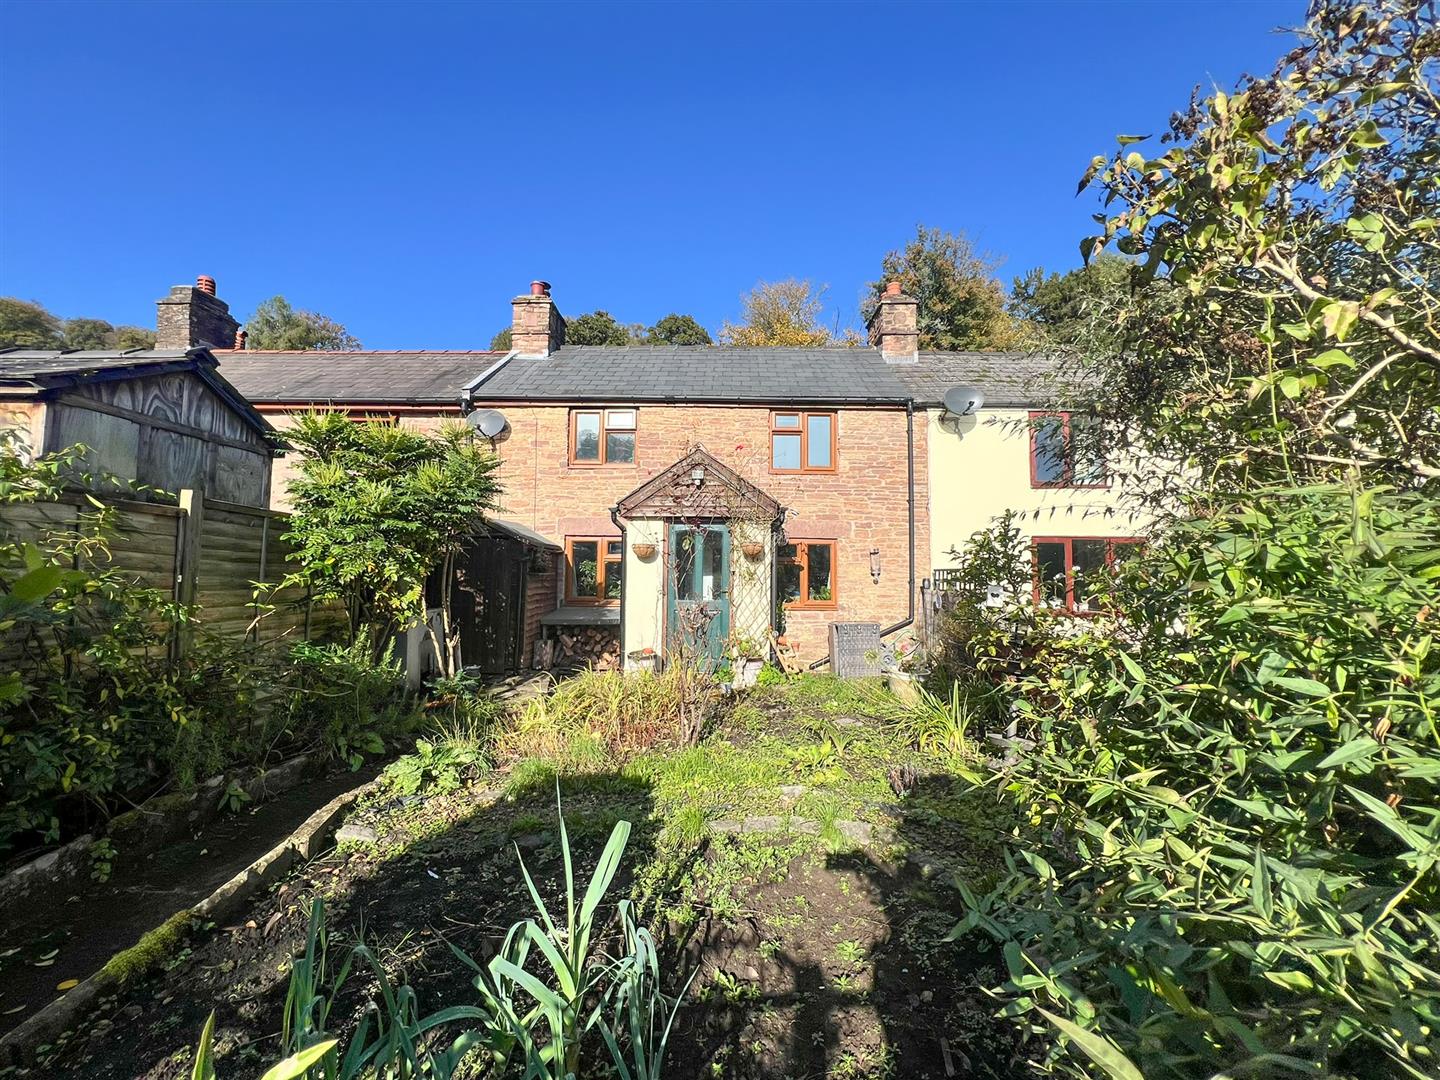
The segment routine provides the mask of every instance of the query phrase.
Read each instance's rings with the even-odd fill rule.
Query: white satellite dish
[[[497,410],[491,409],[481,409],[468,414],[466,420],[470,427],[488,438],[495,438],[503,432],[507,423],[504,414]]]
[[[983,406],[985,399],[983,392],[977,388],[966,386],[955,386],[946,391],[943,397],[943,402],[947,412],[956,416],[967,416],[976,414]]]

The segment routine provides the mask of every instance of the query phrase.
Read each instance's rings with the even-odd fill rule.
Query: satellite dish
[[[966,386],[955,386],[946,391],[943,398],[943,402],[947,412],[956,416],[968,416],[977,413],[983,406],[985,398],[983,392],[977,388]]]
[[[481,409],[468,414],[466,420],[470,427],[488,438],[495,438],[503,432],[507,423],[504,414],[497,410],[491,409]]]

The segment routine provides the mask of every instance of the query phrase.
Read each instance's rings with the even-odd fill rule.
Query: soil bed
[[[377,765],[356,772],[342,771],[305,780],[300,785],[238,813],[220,815],[194,835],[176,841],[139,860],[127,859],[124,849],[118,850],[110,880],[75,882],[68,897],[29,896],[7,906],[0,936],[0,1035],[12,1029],[59,996],[58,984],[71,979],[82,980],[99,970],[114,954],[131,946],[173,914],[196,903],[279,842],[328,800],[367,781],[379,770]]]
[[[884,776],[906,754],[879,722],[816,693],[752,698],[697,747],[584,770],[532,758],[452,792],[378,796],[351,820],[374,829],[375,841],[350,842],[295,870],[230,925],[197,929],[157,976],[124,987],[48,1051],[28,1075],[82,1074],[93,1080],[186,1077],[205,1016],[216,1010],[216,1067],[226,1079],[256,1077],[274,1062],[291,961],[303,947],[311,899],[325,899],[332,972],[350,945],[363,939],[394,978],[415,987],[422,1014],[477,1001],[470,974],[451,946],[484,963],[513,921],[534,915],[519,869],[519,852],[553,911],[560,905],[563,874],[554,803],[556,766],[581,890],[616,820],[635,825],[620,874],[600,910],[609,918],[618,899],[630,894],[661,939],[673,993],[695,974],[670,1043],[664,1075],[675,1078],[1011,1077],[1024,1074],[1024,1051],[981,988],[997,982],[998,957],[972,939],[953,944],[942,940],[962,912],[948,881],[952,869],[975,880],[994,859],[994,802],[974,807],[943,773],[928,773],[902,798],[891,792]],[[331,1011],[330,1031],[347,1036],[377,986],[369,971],[355,970]],[[858,847],[835,824],[860,817],[874,828],[874,842]],[[714,827],[722,822],[762,820],[772,824],[737,834]],[[586,1047],[587,1062],[606,1056],[598,1041]]]

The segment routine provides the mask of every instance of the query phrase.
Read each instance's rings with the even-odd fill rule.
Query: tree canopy
[[[1160,146],[1147,149],[1148,137],[1121,135],[1116,153],[1095,157],[1080,186],[1096,185],[1110,209],[1100,233],[1080,245],[1088,259],[1110,246],[1141,261],[1140,278],[1149,281],[1126,310],[1119,358],[1096,366],[1101,396],[1117,431],[1140,431],[1150,448],[1211,470],[1290,481],[1362,470],[1403,483],[1440,478],[1440,215],[1440,106],[1434,6],[1426,0],[1382,0],[1359,6],[1326,0],[1314,8],[1301,44],[1267,77],[1246,79],[1231,93],[1216,92],[1175,114]]]
[[[691,316],[686,314],[671,313],[659,320],[643,332],[643,342],[649,344],[694,345],[708,345],[713,343],[709,332]]]
[[[759,281],[753,289],[742,297],[742,321],[737,324],[725,323],[720,334],[721,343],[740,346],[822,347],[831,345],[858,343],[858,335],[848,335],[839,340],[820,321],[825,287],[814,287],[809,280],[791,279],[773,282]]]
[[[1107,252],[1092,260],[1090,264],[1060,274],[1036,268],[1014,279],[1007,308],[1012,318],[1030,331],[1037,345],[1078,346],[1088,341],[1100,348],[1113,347],[1117,334],[1117,319],[1128,297],[1133,261]]]
[[[85,317],[59,319],[38,303],[11,297],[0,297],[0,348],[15,346],[42,349],[146,349],[155,347],[155,335],[153,331],[134,326],[115,326],[105,320]]]
[[[494,334],[490,342],[489,348],[493,351],[509,351],[513,346],[513,330],[509,326]]]
[[[630,331],[618,322],[604,309],[566,319],[565,340],[566,345],[604,345],[615,346],[628,344],[631,340]]]
[[[278,295],[262,302],[246,323],[247,345],[251,349],[340,351],[359,349],[362,345],[343,325],[322,314],[293,308],[283,296]]]
[[[919,225],[915,236],[902,249],[891,251],[882,260],[880,279],[869,284],[870,295],[862,304],[862,314],[868,319],[889,281],[899,281],[904,292],[918,301],[919,348],[931,350],[999,350],[1019,347],[1023,335],[1007,311],[1005,291],[996,274],[999,262],[977,251],[964,232],[954,234]]]

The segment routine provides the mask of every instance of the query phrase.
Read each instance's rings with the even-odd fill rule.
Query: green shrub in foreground
[[[1436,1076],[1440,1071],[1440,649],[1434,648],[1440,561],[1440,504],[1416,492],[1315,487],[1269,491],[1199,507],[1124,574],[1110,599],[1123,620],[1099,622],[1057,647],[1060,663],[1019,680],[1037,749],[994,780],[1031,822],[1016,838],[1007,876],[989,895],[974,897],[957,933],[982,929],[1005,943],[1007,1012],[1043,1031],[1048,1016],[1066,1035],[1052,1069],[1084,1076],[1095,1062],[1115,1076],[1159,1078],[1252,1075]]]

